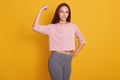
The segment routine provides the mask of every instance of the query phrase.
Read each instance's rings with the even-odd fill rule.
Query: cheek
[[[70,14],[66,14],[67,18],[69,15]]]
[[[59,13],[59,17],[63,16],[63,14],[61,13]]]
[[[68,16],[69,16],[69,13],[65,14]]]

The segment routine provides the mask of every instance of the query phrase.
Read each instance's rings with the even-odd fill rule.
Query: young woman
[[[82,35],[79,29],[76,24],[70,22],[71,18],[71,11],[69,5],[65,3],[62,3],[58,5],[54,15],[53,19],[51,23],[47,25],[40,25],[39,22],[40,17],[43,11],[48,9],[48,6],[46,5],[44,6],[40,9],[36,18],[33,25],[33,30],[37,32],[44,33],[42,34],[47,34],[49,37],[49,49],[51,50],[51,54],[48,60],[48,68],[50,73],[51,79],[52,80],[68,80],[70,79],[71,69],[71,65],[72,57],[78,54],[81,50],[85,44],[85,40]],[[76,49],[75,46],[75,37],[77,37],[79,44],[79,45]]]

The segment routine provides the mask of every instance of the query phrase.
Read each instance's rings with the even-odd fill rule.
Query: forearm
[[[41,17],[42,11],[40,9],[35,19],[32,27],[34,28],[35,26],[39,25],[40,19],[40,15]]]
[[[81,51],[85,44],[86,43],[79,45],[74,52],[75,56],[76,55]]]

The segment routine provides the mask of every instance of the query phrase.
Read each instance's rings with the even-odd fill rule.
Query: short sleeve
[[[75,27],[75,36],[77,37],[79,44],[84,44],[85,42],[85,40],[80,30],[76,24]]]
[[[52,24],[47,24],[49,25],[41,25],[35,26],[34,25],[33,30],[40,33],[49,35],[50,33],[50,28]]]

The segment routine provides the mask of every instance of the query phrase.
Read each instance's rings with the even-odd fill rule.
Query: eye
[[[63,11],[60,11],[60,13],[63,13]]]
[[[67,10],[66,13],[69,13]]]

